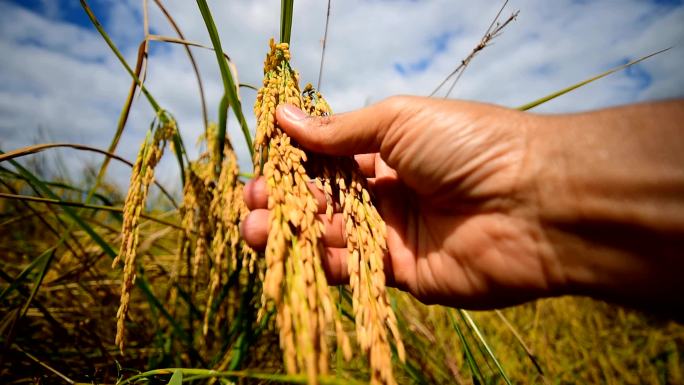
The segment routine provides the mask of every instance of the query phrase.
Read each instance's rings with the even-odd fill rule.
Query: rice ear
[[[124,205],[123,214],[122,235],[119,252],[112,264],[113,268],[123,261],[124,267],[124,275],[122,280],[120,306],[117,312],[117,323],[116,344],[123,354],[125,346],[125,320],[127,316],[130,302],[130,293],[136,277],[136,261],[139,238],[139,220],[146,203],[149,189],[154,179],[154,169],[160,160],[167,143],[177,131],[175,120],[163,113],[158,118],[154,131],[149,133],[142,145],[132,171],[129,188]]]

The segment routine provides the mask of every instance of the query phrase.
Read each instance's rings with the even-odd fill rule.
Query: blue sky
[[[604,0],[511,0],[504,17],[519,9],[520,15],[493,44],[473,61],[451,96],[511,106],[519,105],[646,54],[671,46],[672,50],[541,107],[538,112],[551,113],[573,112],[642,101],[684,96],[684,5],[682,1]],[[109,144],[131,80],[89,23],[77,0],[7,0],[0,2],[0,148],[5,151],[44,141],[77,142],[104,148]],[[395,94],[427,95],[472,50],[502,3],[443,0],[407,1],[334,0],[322,89],[335,111],[347,111]],[[259,85],[268,38],[278,34],[279,0],[227,0],[210,2],[226,50],[237,66],[241,82]],[[164,107],[176,115],[186,142],[192,144],[202,129],[196,82],[184,53],[179,47],[152,43],[147,86]],[[317,79],[325,15],[325,0],[297,0],[295,10],[292,48],[294,61],[305,82]],[[143,37],[141,0],[94,0],[89,3],[130,62],[134,62],[136,48]],[[153,116],[143,98],[137,100],[117,153],[132,160]],[[208,44],[209,40],[194,0],[167,0],[166,5],[190,40]],[[222,86],[212,53],[195,50],[205,86],[211,117],[215,117]],[[57,151],[75,171],[101,160],[97,156]],[[151,0],[150,25],[155,34],[174,35]],[[249,170],[249,161],[236,123],[228,123],[243,166]],[[160,167],[159,180],[171,184],[176,180],[173,161],[164,161]],[[119,184],[127,184],[128,169],[113,167],[112,176]],[[255,95],[253,91],[243,90],[243,103],[249,117]]]

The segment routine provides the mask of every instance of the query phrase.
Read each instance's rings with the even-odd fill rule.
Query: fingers
[[[342,214],[335,214],[329,221],[326,215],[319,215],[318,218],[325,224],[325,230],[323,238],[323,242],[325,246],[325,253],[321,259],[328,283],[334,285],[347,284],[349,281],[349,275],[347,265],[348,252],[346,248],[346,239],[344,229],[344,220]],[[268,237],[269,225],[269,211],[265,209],[255,209],[242,221],[240,229],[243,238],[250,246],[256,250],[263,250],[266,246]],[[395,284],[394,275],[392,271],[392,262],[387,253],[383,261],[388,285],[392,286]]]
[[[321,259],[328,283],[332,285],[339,285],[349,283],[349,276],[347,268],[347,257],[346,240],[344,235],[343,218],[342,214],[334,214],[331,221],[324,215],[319,215],[319,219],[325,224],[325,230],[323,241],[325,248],[325,253]],[[263,250],[267,243],[269,227],[269,211],[265,209],[255,209],[242,221],[240,229],[244,240],[253,248],[257,250]]]
[[[321,262],[329,285],[341,285],[349,283],[349,276],[347,264],[347,259],[348,253],[346,248],[327,248]]]
[[[268,200],[268,193],[267,188],[264,176],[253,179],[246,183],[243,192],[243,197],[245,202],[247,206],[250,210],[261,209],[267,208]]]
[[[250,210],[263,209],[268,209],[268,192],[265,179],[263,176],[249,181],[245,186],[243,193],[243,197],[246,204]],[[325,213],[327,205],[326,202],[325,193],[316,187],[313,183],[309,183],[309,188],[318,204],[318,213]]]
[[[269,228],[270,224],[269,217],[269,210],[261,208],[252,210],[246,218],[242,221],[240,229],[243,239],[253,248],[257,250],[263,250],[267,243]],[[342,248],[346,247],[346,239],[344,231],[344,220],[342,214],[337,214],[333,215],[330,221],[326,215],[322,214],[317,217],[325,226],[323,238],[323,244],[327,247],[338,248]]]
[[[354,158],[357,163],[362,174],[367,178],[371,178],[375,177],[376,160],[377,154],[372,152],[371,154],[359,154],[354,156]]]
[[[270,223],[269,220],[269,211],[262,208],[260,209],[253,209],[241,223],[240,226],[240,231],[243,238],[254,250],[263,250],[265,247],[267,242]]]
[[[346,247],[346,238],[344,228],[344,219],[342,214],[334,214],[330,221],[327,216],[328,215],[322,214],[317,217],[325,226],[323,241],[327,247],[337,247],[342,248]]]
[[[378,152],[386,134],[396,126],[397,119],[402,113],[410,98],[394,97],[368,107],[351,112],[325,117],[310,117],[298,108],[292,105],[280,105],[276,111],[276,118],[282,128],[302,145],[310,150],[331,155],[349,155]]]

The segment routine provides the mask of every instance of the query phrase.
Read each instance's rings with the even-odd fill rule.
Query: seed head
[[[271,39],[270,46],[271,50],[265,61],[263,86],[258,92],[254,110],[257,120],[257,131],[255,141],[255,174],[265,176],[269,195],[268,204],[271,225],[265,253],[266,269],[263,286],[263,306],[276,306],[276,323],[280,330],[280,341],[286,368],[289,373],[306,372],[309,383],[315,383],[318,375],[327,373],[329,349],[326,332],[334,323],[339,343],[344,347],[349,345],[346,336],[333,309],[332,300],[324,273],[321,267],[323,224],[317,220],[317,202],[307,185],[308,179],[304,166],[308,155],[293,144],[289,136],[282,131],[275,121],[275,110],[277,105],[287,103],[300,107],[302,102],[298,84],[298,76],[291,68],[289,62],[290,55],[288,44],[275,44]]]
[[[154,169],[160,160],[167,142],[176,132],[176,122],[162,111],[157,120],[155,129],[150,132],[141,146],[132,171],[129,188],[124,205],[123,212],[122,237],[119,252],[113,262],[112,268],[123,262],[123,268],[124,272],[121,290],[121,297],[120,306],[117,312],[117,326],[116,343],[123,353],[125,345],[124,335],[125,331],[125,320],[128,313],[131,289],[136,276],[136,257],[139,238],[139,220],[145,205],[149,189],[154,179]]]

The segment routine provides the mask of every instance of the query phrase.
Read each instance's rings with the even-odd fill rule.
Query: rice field
[[[282,0],[279,41],[264,42],[264,69],[239,69],[225,56],[208,1],[196,0],[209,34],[224,88],[217,118],[205,116],[206,128],[198,140],[203,150],[195,160],[189,158],[172,111],[166,111],[143,82],[146,43],[135,63],[127,63],[85,0],[80,0],[84,11],[131,78],[132,87],[108,149],[99,149],[77,144],[48,144],[0,151],[0,344],[0,377],[3,383],[78,384],[284,383],[325,384],[492,384],[535,383],[684,384],[684,325],[587,298],[553,298],[495,311],[473,311],[421,304],[408,294],[385,286],[382,256],[386,251],[384,222],[375,207],[370,190],[353,159],[310,154],[297,146],[274,122],[275,108],[282,103],[295,104],[314,117],[333,114],[323,95],[310,85],[300,84],[298,71],[292,67],[289,47],[294,1]],[[351,277],[348,285],[329,287],[321,263],[323,224],[316,218],[318,204],[306,185],[310,180],[325,193],[329,217],[335,204],[343,212]],[[259,176],[267,180],[272,225],[265,252],[254,251],[240,238],[239,225],[249,212],[242,198],[246,180]],[[70,181],[57,178],[30,158],[61,147],[101,154],[103,162],[96,165],[91,178]],[[136,159],[129,161],[115,155],[136,91],[155,113]],[[516,11],[508,17],[500,12],[475,48],[439,86],[451,89],[474,57],[516,19]],[[263,71],[264,77],[253,110],[257,123],[253,139],[245,115],[251,110],[241,102],[237,71]],[[164,156],[176,161],[182,194],[172,194],[155,181],[155,168]],[[123,191],[106,177],[110,162],[124,163],[131,169],[128,190]],[[630,65],[635,61],[519,107],[524,111]],[[201,44],[186,41],[169,13],[165,13],[179,36],[154,38],[182,46],[194,63],[191,48]],[[251,151],[253,169],[240,169],[233,143],[243,140]],[[228,115],[235,115],[244,137],[227,135]],[[162,2],[155,0],[153,5],[165,10]]]

